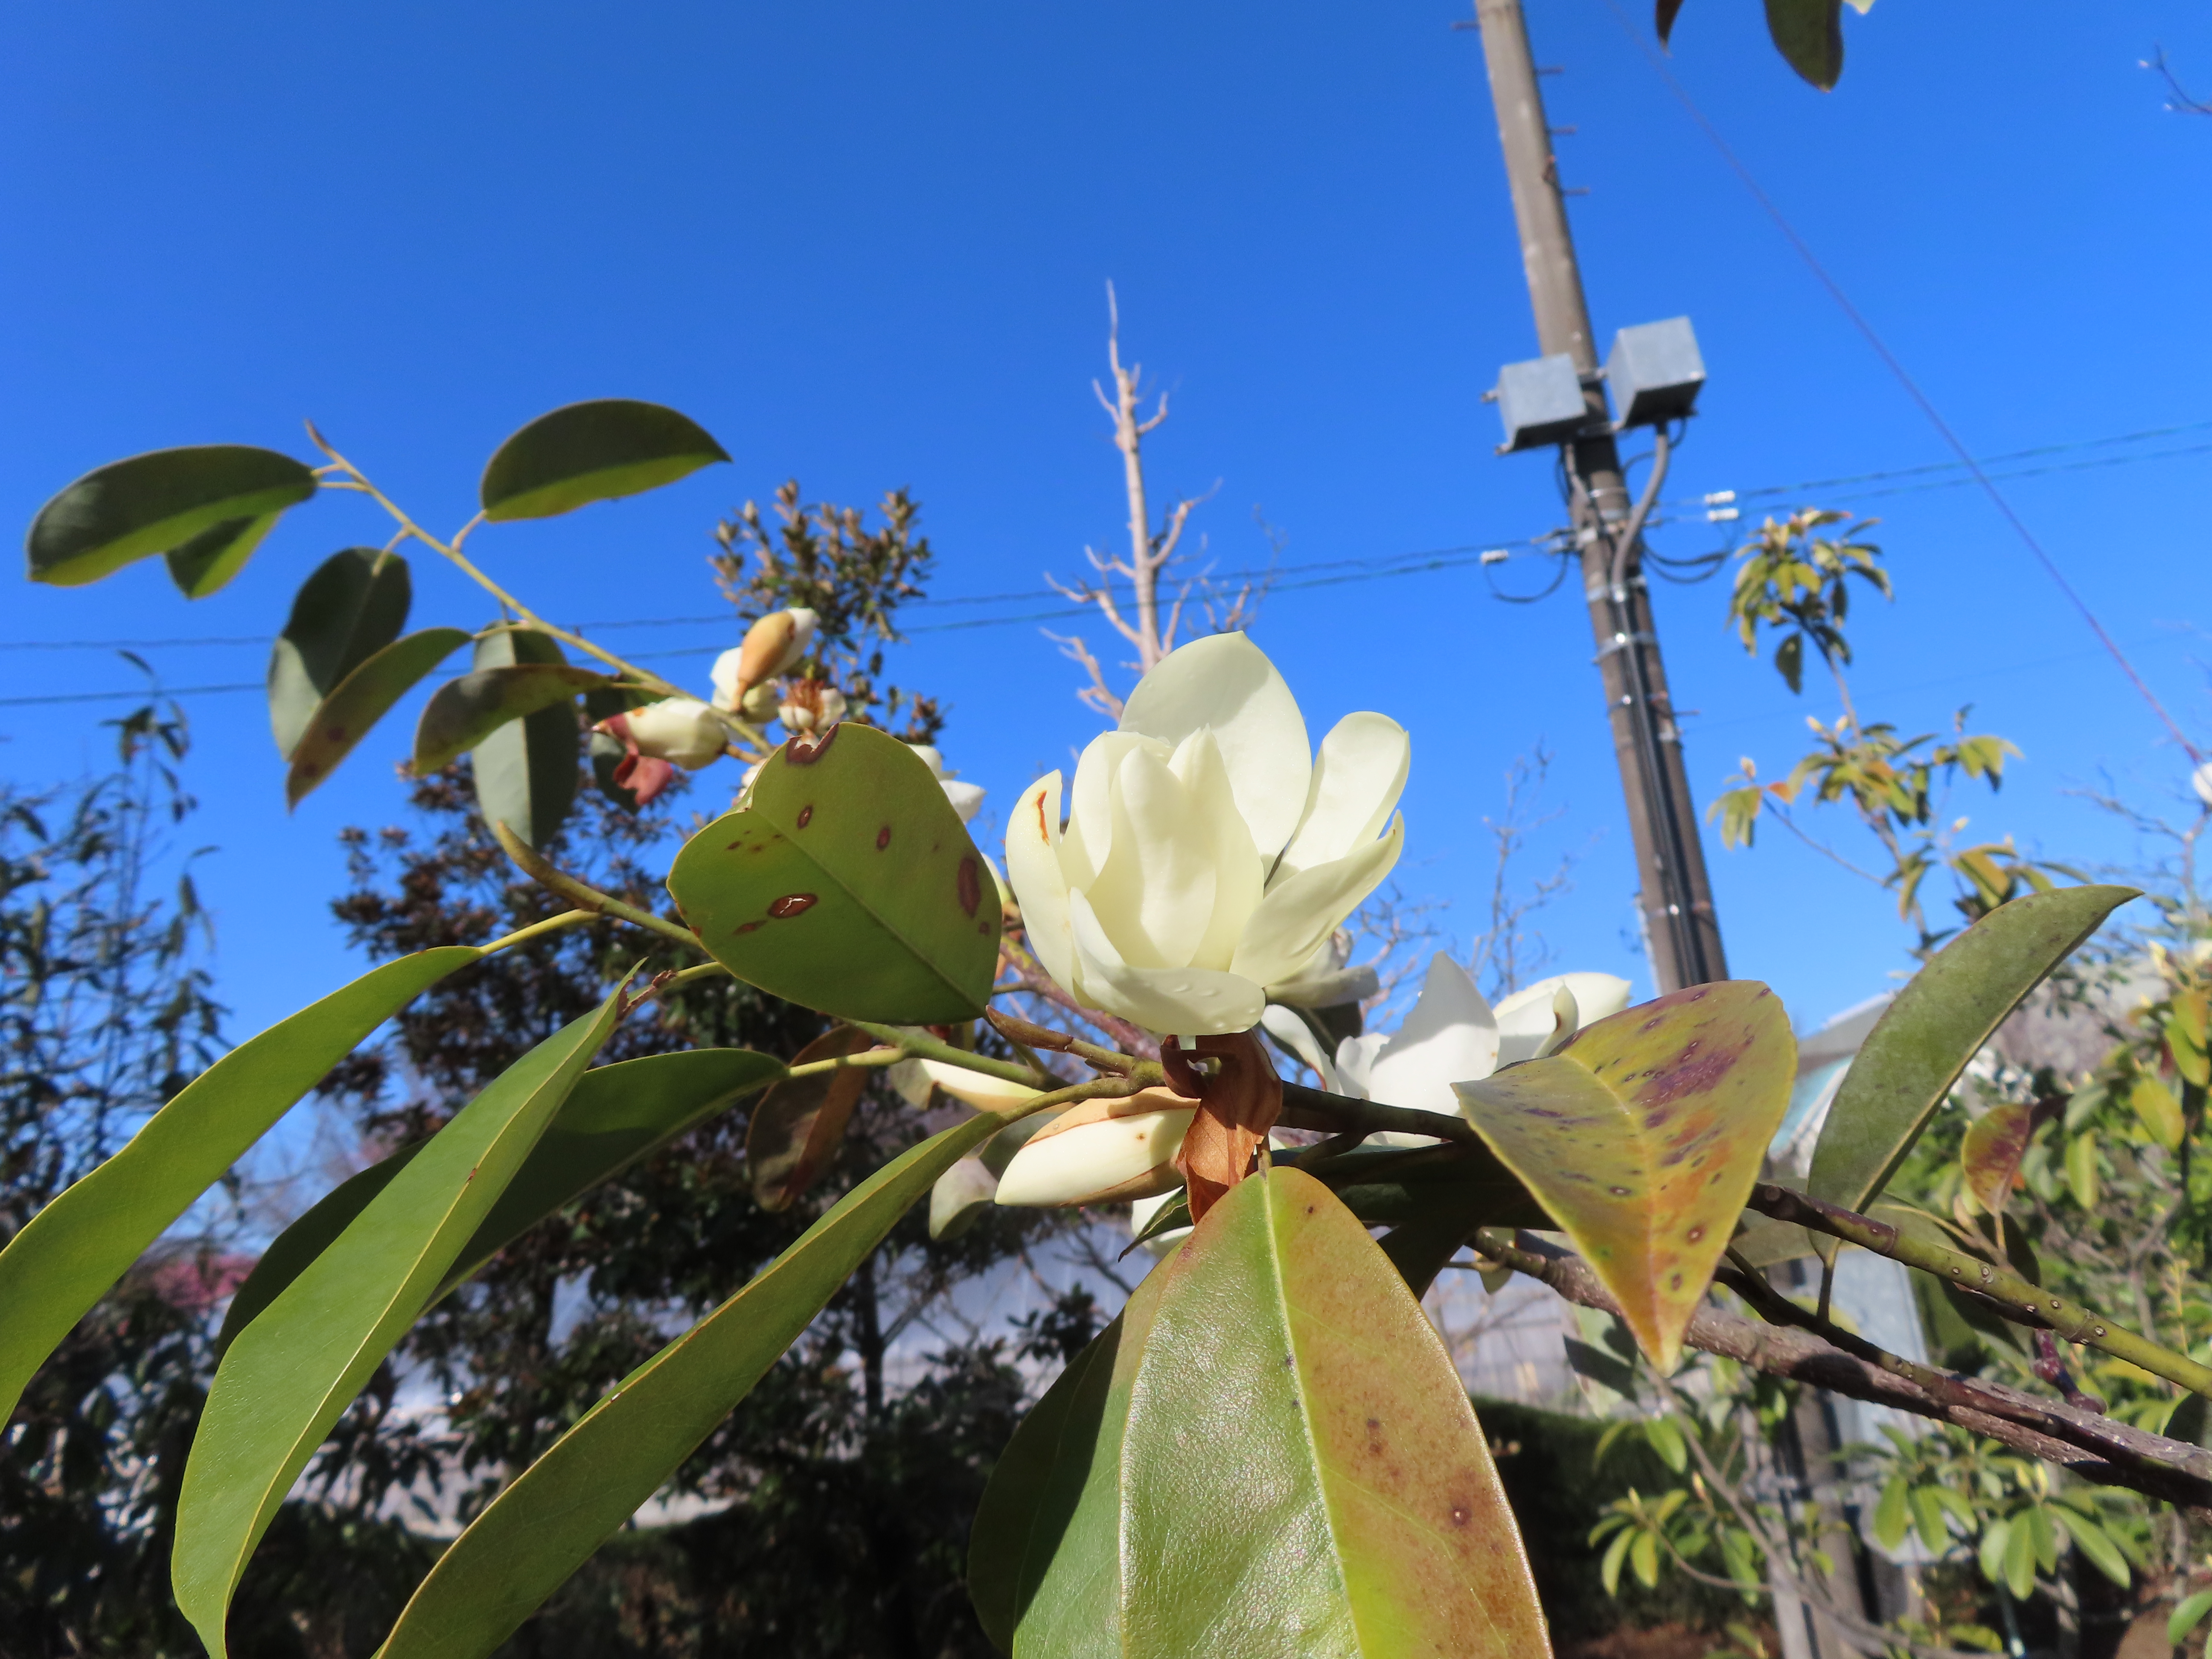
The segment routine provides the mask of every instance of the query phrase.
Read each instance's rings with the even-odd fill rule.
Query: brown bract
[[[1218,1057],[1221,1065],[1211,1076],[1201,1075],[1173,1036],[1162,1039],[1162,1061],[1172,1085],[1198,1099],[1199,1108],[1174,1162],[1184,1176],[1193,1224],[1249,1172],[1254,1155],[1282,1113],[1283,1085],[1265,1048],[1253,1031],[1197,1038],[1197,1054]]]

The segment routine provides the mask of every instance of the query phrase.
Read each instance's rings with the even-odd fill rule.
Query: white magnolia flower
[[[823,681],[801,678],[788,683],[777,708],[777,716],[789,732],[795,735],[826,729],[843,718],[848,702],[841,690]]]
[[[1347,1091],[1388,1105],[1454,1115],[1460,1109],[1452,1084],[1486,1078],[1497,1068],[1500,1041],[1498,1019],[1465,969],[1441,951],[1433,957],[1415,1004],[1395,1034],[1369,1033],[1343,1040],[1338,1047],[1334,1066]]]
[[[2195,769],[2191,775],[2191,781],[2193,791],[2207,807],[2212,807],[2212,762],[2209,762]]]
[[[650,757],[665,760],[690,771],[702,769],[722,756],[728,739],[726,729],[709,706],[693,698],[678,697],[659,701],[601,723],[602,728],[635,744],[639,752]]]
[[[987,791],[982,787],[958,781],[956,775],[947,774],[940,751],[934,745],[912,744],[913,750],[927,765],[963,823],[971,821],[980,808]]]
[[[1270,986],[1291,986],[1329,949],[1334,932],[1389,872],[1402,846],[1402,820],[1393,815],[1410,763],[1408,735],[1395,720],[1372,712],[1347,715],[1311,755],[1304,720],[1280,674],[1241,632],[1197,640],[1167,656],[1133,690],[1118,729],[1092,740],[1075,769],[1067,826],[1060,828],[1062,776],[1056,771],[1030,787],[1011,815],[1006,864],[1032,947],[1051,975],[1084,1006],[1113,1013],[1153,1031],[1190,1036],[1245,1031],[1260,1019]]]
[[[811,643],[818,625],[817,613],[808,608],[796,607],[769,613],[753,623],[741,646],[720,653],[712,669],[715,705],[727,712],[738,712],[746,691],[786,672],[803,657]]]
[[[1362,1000],[1378,993],[1381,982],[1373,965],[1347,966],[1353,943],[1352,933],[1340,927],[1333,933],[1329,945],[1292,981],[1267,988],[1270,1004],[1292,1007],[1327,1008]]]
[[[1183,1182],[1172,1161],[1196,1112],[1197,1103],[1157,1086],[1126,1097],[1080,1102],[1030,1136],[1001,1175],[994,1199],[1001,1206],[1066,1206],[1142,1198],[1172,1190]]]
[[[1620,1012],[1628,1006],[1632,989],[1629,981],[1607,974],[1583,972],[1547,976],[1500,1000],[1495,1010],[1499,1035],[1499,1066],[1550,1054],[1583,1026]]]
[[[939,1088],[980,1110],[997,1110],[1037,1097],[1041,1091],[954,1064],[925,1058],[916,1062],[922,1073]]]

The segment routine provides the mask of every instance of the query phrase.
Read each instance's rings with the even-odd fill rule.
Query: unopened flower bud
[[[777,714],[786,728],[793,734],[806,733],[825,729],[842,718],[846,709],[846,700],[842,693],[825,681],[800,679],[787,683]]]
[[[738,704],[738,710],[744,719],[757,725],[763,725],[775,717],[781,697],[781,689],[772,681],[748,688]]]
[[[751,626],[741,647],[720,654],[713,671],[716,705],[736,713],[747,690],[785,673],[807,653],[819,624],[817,613],[809,608],[795,607],[764,615]]]
[[[690,697],[665,699],[599,722],[596,728],[623,739],[638,753],[695,771],[709,764],[723,753],[727,739],[720,720],[708,705]]]
[[[995,1194],[998,1204],[1024,1206],[1064,1206],[1131,1200],[1171,1190],[1183,1182],[1173,1161],[1195,1113],[1198,1103],[1164,1088],[1155,1087],[1127,1097],[1081,1102],[1032,1136],[1006,1168]]]

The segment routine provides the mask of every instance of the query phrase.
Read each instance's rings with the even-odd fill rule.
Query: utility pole
[[[1725,960],[1641,560],[1640,530],[1663,476],[1668,440],[1662,425],[1652,485],[1641,503],[1632,503],[1626,489],[1544,110],[1520,0],[1475,0],[1540,351],[1570,356],[1582,380],[1589,417],[1588,431],[1562,445],[1571,489],[1571,511],[1638,867],[1640,913],[1660,992],[1727,978]]]

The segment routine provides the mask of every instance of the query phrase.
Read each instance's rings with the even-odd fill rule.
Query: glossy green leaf
[[[314,711],[291,754],[286,784],[288,805],[295,806],[327,777],[392,706],[471,637],[463,629],[436,627],[407,635],[375,652],[345,677]]]
[[[711,1048],[652,1055],[591,1069],[580,1077],[522,1166],[459,1253],[431,1299],[440,1298],[527,1229],[720,1112],[782,1071],[781,1061],[750,1050]],[[220,1352],[331,1243],[428,1141],[402,1148],[334,1188],[275,1239],[234,1296],[216,1342]]]
[[[1966,1186],[1984,1211],[1996,1216],[2004,1212],[2033,1127],[2031,1107],[2023,1103],[2002,1103],[1990,1108],[1968,1127],[1960,1155]]]
[[[495,1078],[404,1165],[350,1224],[233,1342],[213,1380],[182,1480],[172,1572],[177,1603],[216,1659],[224,1659],[227,1607],[248,1559],[292,1484],[343,1411],[423,1308],[616,1024],[623,993],[620,988],[595,1012],[571,1022]]]
[[[2172,1091],[2161,1079],[2148,1074],[2137,1076],[2128,1088],[2128,1103],[2142,1126],[2157,1144],[2169,1152],[2179,1149],[2186,1129],[2183,1109]]]
[[[159,450],[110,464],[76,479],[49,501],[36,515],[27,538],[28,574],[34,580],[66,586],[91,583],[140,558],[177,549],[225,522],[271,515],[313,495],[319,486],[310,468],[277,452],[247,446],[215,445]]]
[[[1372,1658],[1443,1653],[1514,1659],[1544,1650],[1544,1625],[1516,1528],[1457,1370],[1417,1301],[1358,1220],[1315,1179],[1286,1168],[1235,1187],[1157,1274],[1164,1282],[1133,1383],[1122,1443],[1118,1616],[1121,1652],[1135,1659],[1330,1653]]]
[[[1778,52],[1802,79],[1823,91],[1832,89],[1841,75],[1844,54],[1840,21],[1841,0],[1765,0],[1765,15],[1771,37]]]
[[[504,823],[533,848],[545,846],[572,807],[580,775],[580,726],[573,707],[562,701],[489,731],[474,745],[471,766],[479,807],[488,820]],[[556,641],[532,630],[501,629],[477,641],[472,668],[478,672],[527,665],[562,665],[566,661]]]
[[[928,768],[907,744],[872,728],[844,722],[812,744],[794,740],[769,756],[744,798],[746,805],[706,825],[678,854],[667,882],[683,915],[713,954],[740,978],[781,997],[841,1018],[897,1024],[950,1024],[978,1017],[988,999],[998,951],[1001,913],[995,880]]]
[[[273,646],[268,675],[268,693],[272,732],[280,754],[289,760],[319,706],[360,665],[401,635],[412,603],[409,565],[398,554],[356,546],[334,554],[309,575],[295,596],[288,623]]]
[[[568,405],[532,421],[507,440],[489,462],[479,493],[486,518],[496,521],[554,516],[591,502],[625,496],[675,481],[711,463],[731,459],[717,441],[690,419],[665,406],[629,399],[600,399]]]
[[[635,1371],[508,1486],[447,1549],[411,1597],[379,1659],[484,1659],[660,1486],[797,1338],[865,1258],[948,1167],[993,1133],[1002,1120],[986,1113],[947,1129],[886,1164],[851,1192],[749,1285]]]
[[[483,954],[473,947],[445,947],[387,963],[245,1042],[212,1066],[150,1118],[122,1149],[47,1205],[0,1250],[0,1420],[11,1411],[33,1373],[134,1261],[289,1109],[367,1036],[426,988]]]
[[[2177,1605],[2169,1618],[2167,1627],[2167,1640],[2177,1646],[2204,1618],[2208,1612],[2212,1612],[2212,1589],[2194,1592]]]
[[[190,600],[205,598],[221,590],[232,580],[278,520],[278,513],[224,520],[165,553],[165,562],[173,583]]]
[[[605,676],[563,663],[525,663],[475,670],[439,688],[426,706],[418,723],[410,768],[418,777],[434,773],[508,723],[571,702],[580,692],[605,686]]]
[[[748,1172],[757,1202],[770,1212],[785,1210],[813,1184],[840,1145],[871,1074],[867,1068],[850,1067],[789,1079],[770,1087],[750,1114],[745,1146]],[[793,1060],[793,1066],[864,1052],[878,1045],[871,1036],[848,1026],[836,1026],[809,1043]]]
[[[1788,1104],[1796,1049],[1783,1006],[1764,984],[1740,980],[1689,988],[1586,1026],[1552,1056],[1509,1067],[1482,1081],[1455,1085],[1465,1112],[1504,1164],[1528,1185],[1613,1294],[1642,1349],[1663,1376],[1678,1363],[1682,1334],[1704,1295]]]
[[[2069,888],[2014,899],[1990,913],[1948,943],[1897,995],[1861,1047],[1836,1094],[1812,1159],[1807,1191],[1813,1196],[1861,1212],[1881,1192],[1964,1069],[2021,1000],[2138,890],[2105,885]]]

